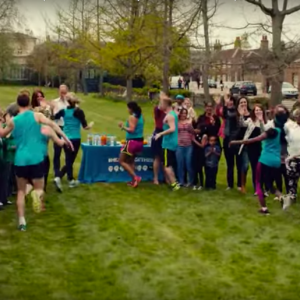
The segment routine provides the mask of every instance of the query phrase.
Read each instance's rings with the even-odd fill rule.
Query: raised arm
[[[43,126],[41,131],[42,133],[43,134],[49,137],[53,142],[61,147],[63,147],[65,143],[65,141],[59,138],[55,132],[51,127],[47,126]]]
[[[75,117],[79,119],[81,123],[82,127],[84,130],[88,130],[92,128],[93,124],[93,122],[89,124],[87,124],[87,123],[84,111],[79,108],[77,108],[74,113]]]
[[[167,122],[169,126],[169,129],[166,130],[160,133],[156,134],[155,138],[156,140],[165,135],[167,135],[174,132],[176,129],[175,123],[175,119],[174,116],[173,116],[169,114],[166,118],[167,118]]]
[[[4,129],[3,126],[2,122],[0,122],[0,137],[5,137],[11,133],[13,131],[14,127],[13,121],[9,121],[7,124],[7,125]]]
[[[38,123],[49,126],[50,127],[60,136],[64,139],[67,145],[73,150],[74,150],[74,148],[71,142],[66,136],[64,133],[57,124],[44,116],[43,114],[39,113],[35,113],[35,118]]]

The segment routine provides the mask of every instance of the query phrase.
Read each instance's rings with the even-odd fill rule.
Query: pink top
[[[183,123],[179,122],[178,125],[178,145],[183,147],[187,147],[192,145],[192,143],[194,136],[194,130],[191,123]]]

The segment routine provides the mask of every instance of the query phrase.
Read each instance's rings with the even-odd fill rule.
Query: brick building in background
[[[269,42],[267,36],[262,36],[259,48],[253,49],[244,49],[243,47],[244,39],[238,36],[235,41],[232,49],[222,49],[221,41],[216,41],[212,50],[212,61],[208,76],[218,82],[222,79],[224,83],[227,82],[232,82],[248,80],[261,83],[263,87],[266,85],[266,80],[262,73],[262,58],[266,55],[269,50]],[[291,83],[300,90],[300,57],[287,67],[285,71],[284,81]],[[201,65],[201,54],[198,52],[193,54],[193,66],[200,65],[200,73],[203,67]]]

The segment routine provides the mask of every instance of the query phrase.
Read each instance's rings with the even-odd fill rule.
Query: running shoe
[[[58,192],[62,193],[63,191],[61,180],[59,177],[57,177],[54,179],[54,183]]]
[[[227,187],[226,190],[227,191],[231,190],[232,188],[231,187]]]
[[[289,207],[290,207],[292,203],[292,199],[291,199],[290,195],[283,195],[285,196],[281,196],[280,199],[280,200],[282,204],[282,209],[285,210]]]
[[[74,179],[70,181],[69,184],[69,188],[73,188],[78,186],[80,183],[78,180],[74,180]]]
[[[34,189],[31,193],[32,200],[32,204],[34,212],[39,213],[42,211],[42,203],[41,198],[35,190]]]
[[[128,183],[127,181],[127,185],[132,187],[133,185],[133,181],[129,181]]]
[[[179,188],[181,188],[179,184],[177,184],[172,187],[172,191],[177,191],[181,189]]]
[[[18,226],[18,230],[21,231],[26,231],[26,226],[27,225],[21,224]]]
[[[0,202],[0,210],[2,210],[4,206],[2,202]]]
[[[142,179],[140,176],[136,176],[133,182],[132,183],[132,187],[135,188],[138,186]]]
[[[270,213],[268,209],[265,210],[261,208],[258,212],[263,215],[269,215]]]
[[[198,190],[202,190],[203,188],[204,187],[200,186],[199,185]]]
[[[193,186],[193,190],[196,191],[194,190],[198,190],[197,186]]]

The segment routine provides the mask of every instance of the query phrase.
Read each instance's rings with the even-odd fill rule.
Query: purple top
[[[155,125],[156,129],[162,130],[163,128],[163,121],[166,115],[163,111],[158,108],[158,107],[157,105],[154,109],[154,113]]]

